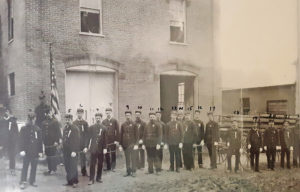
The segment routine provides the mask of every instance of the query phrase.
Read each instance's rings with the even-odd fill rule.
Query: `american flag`
[[[57,88],[57,85],[55,71],[55,65],[53,61],[51,46],[51,43],[50,46],[50,73],[51,91],[51,98],[50,96],[51,104],[51,113],[59,122],[61,119],[61,117],[59,109],[59,100]]]

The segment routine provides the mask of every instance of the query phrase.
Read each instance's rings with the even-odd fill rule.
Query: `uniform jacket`
[[[101,124],[95,123],[97,124],[92,125],[89,129],[89,133],[88,144],[87,148],[89,148],[91,153],[103,153],[103,149],[105,149],[107,148],[106,144],[107,136],[107,132],[105,126],[104,126]]]
[[[178,145],[178,144],[183,142],[183,131],[182,124],[180,122],[176,121],[171,121],[167,123],[166,128],[166,142],[170,145]]]
[[[80,132],[77,126],[76,126],[72,124],[70,126],[68,125],[65,126],[63,132],[63,151],[69,153],[74,152],[78,152],[81,150],[80,147]]]
[[[117,120],[113,118],[109,119],[105,118],[107,119],[103,120],[102,124],[106,127],[107,131],[107,144],[111,144],[115,142],[115,141],[119,141],[119,125]]]
[[[209,121],[206,125],[205,138],[205,143],[208,145],[210,145],[214,143],[214,142],[218,142],[219,140],[219,127],[217,122],[213,121]]]
[[[34,157],[38,157],[38,154],[43,152],[42,141],[42,135],[41,130],[38,126],[30,124],[27,124],[21,128],[20,135],[20,144],[19,142],[20,147],[20,151],[25,151],[26,155],[27,156]]]
[[[292,133],[293,131],[294,140],[293,138],[294,143],[294,147],[299,147],[300,145],[300,125],[297,124],[293,129]]]
[[[163,121],[159,120],[161,121],[157,121],[160,125],[161,126],[162,134],[162,142],[166,142],[165,133],[166,125]]]
[[[230,146],[229,144],[229,149],[240,149],[241,147],[241,135],[242,135],[240,130],[236,129],[236,130],[231,128],[230,131],[229,129],[226,135],[226,141],[229,142]]]
[[[192,144],[196,143],[197,137],[197,128],[194,122],[190,120],[185,120],[183,123],[183,143],[192,143]]]
[[[17,141],[18,143],[19,135],[19,131],[17,121],[18,120],[14,117],[10,117],[8,120],[8,148],[15,147],[16,147]]]
[[[49,105],[45,104],[40,104],[35,108],[36,120],[36,125],[41,128],[42,124],[42,122],[46,119],[46,115],[45,115],[48,111],[50,107]]]
[[[125,149],[128,147],[132,146],[136,144],[137,144],[138,138],[138,133],[136,124],[132,121],[130,121],[132,120],[124,122],[121,126],[120,141],[121,146]]]
[[[45,147],[53,146],[55,142],[58,143],[59,143],[59,140],[62,136],[59,123],[57,120],[49,118],[45,118],[47,119],[42,123],[42,132],[43,140]]]
[[[293,147],[293,143],[294,137],[290,128],[284,128],[280,129],[279,133],[279,137],[281,148],[287,148],[289,149],[292,145]]]
[[[72,123],[78,128],[80,132],[80,146],[81,150],[87,145],[88,135],[88,131],[89,127],[88,124],[85,120],[81,119],[82,120],[77,119]]]
[[[162,138],[162,134],[161,125],[155,121],[150,121],[146,126],[144,131],[143,138],[144,144],[148,147],[154,147],[158,144],[161,144]]]
[[[8,142],[8,120],[4,119],[4,117],[0,117],[0,146],[6,146]]]
[[[201,140],[204,140],[204,125],[202,121],[200,120],[194,120],[194,122],[196,126],[197,136],[196,140],[197,144],[200,144]]]
[[[263,144],[262,141],[262,135],[259,130],[255,131],[254,129],[251,129],[248,134],[247,141],[247,143],[251,145],[251,149],[259,150],[259,148],[261,148]]]
[[[273,128],[270,127],[266,129],[264,135],[264,146],[267,146],[269,148],[275,148],[278,144],[279,146],[279,135],[277,130],[273,127]]]
[[[140,120],[136,120],[135,123],[137,127],[138,139],[142,139],[143,137],[143,135],[146,124],[144,121]]]

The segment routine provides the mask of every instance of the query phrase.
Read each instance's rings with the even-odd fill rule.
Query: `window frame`
[[[180,45],[188,45],[187,42],[187,33],[186,35],[187,29],[187,5],[186,0],[181,0],[183,2],[184,16],[183,21],[178,21],[171,19],[169,21],[169,44]],[[173,22],[183,22],[183,26],[184,30],[183,31],[184,39],[183,37],[184,41],[183,42],[171,41],[171,26],[175,26],[170,24]],[[176,0],[171,0],[175,2]],[[177,0],[177,2],[178,1],[180,0]],[[170,2],[168,3],[171,3],[171,1]]]
[[[8,28],[8,43],[10,44],[14,39],[14,11],[13,7],[14,5],[13,0],[7,0],[7,12],[8,10],[7,14]]]
[[[99,9],[95,8],[91,8],[82,6],[81,7],[80,0],[79,1],[79,21],[80,19],[79,26],[79,34],[82,35],[93,36],[104,37],[103,32],[103,9],[102,0],[98,0],[100,3],[100,7]],[[100,28],[99,33],[83,32],[81,30],[81,11],[84,11],[94,13],[98,11],[99,11],[99,26]]]
[[[177,103],[179,109],[180,106],[181,107],[185,107],[185,84],[183,81],[182,83],[178,83],[178,105]]]
[[[16,88],[15,73],[13,72],[11,73],[9,73],[7,77],[8,79],[8,96],[11,97],[15,96],[16,94]],[[12,81],[11,76],[12,78],[13,76],[13,84]]]

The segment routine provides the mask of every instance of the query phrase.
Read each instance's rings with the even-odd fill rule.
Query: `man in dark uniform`
[[[78,158],[78,153],[80,150],[80,132],[77,126],[74,125],[72,121],[73,121],[73,116],[70,112],[70,109],[69,112],[65,116],[65,120],[66,124],[63,131],[63,152],[64,162],[66,173],[67,184],[64,185],[67,186],[73,186],[73,188],[76,188],[79,181],[78,180],[78,172],[77,168]]]
[[[148,174],[150,174],[154,173],[153,166],[155,166],[156,172],[157,174],[159,171],[159,166],[158,164],[160,160],[159,159],[157,155],[157,150],[159,150],[161,146],[162,137],[162,133],[161,126],[156,120],[156,118],[155,113],[151,112],[149,114],[150,120],[147,124],[144,131],[143,138],[144,143],[146,147],[148,164]]]
[[[106,114],[106,119],[101,123],[106,127],[107,131],[107,149],[108,151],[106,155],[105,155],[107,167],[107,170],[112,170],[113,172],[116,166],[116,145],[118,144],[119,138],[119,126],[118,121],[114,118],[112,116],[112,109],[110,108],[108,108],[105,110]]]
[[[41,95],[39,96],[40,104],[35,108],[36,120],[36,124],[40,129],[42,126],[42,122],[46,119],[46,115],[45,115],[47,111],[50,107],[50,106],[46,104],[46,97],[43,91],[41,91]]]
[[[137,159],[136,163],[137,165],[137,169],[140,169],[145,167],[145,149],[143,149],[143,144],[142,146],[143,140],[143,135],[146,124],[141,118],[141,111],[135,111],[135,114],[136,118],[135,123],[137,127],[138,138],[139,142],[139,148],[136,155]]]
[[[21,128],[20,135],[20,154],[23,158],[23,166],[21,176],[21,183],[20,188],[24,190],[27,180],[27,176],[29,165],[31,166],[30,176],[29,180],[29,184],[32,186],[37,187],[35,183],[36,179],[36,173],[38,161],[38,158],[43,156],[42,155],[43,150],[42,143],[42,136],[41,129],[37,126],[35,124],[35,114],[34,114],[31,109],[28,114],[27,122],[25,126]]]
[[[8,122],[5,113],[6,113],[6,109],[5,107],[1,105],[0,108],[0,160],[5,154],[7,149],[6,149],[8,142],[8,137],[7,139],[8,131]]]
[[[288,120],[285,119],[283,123],[283,127],[280,129],[279,133],[279,137],[281,148],[281,167],[284,168],[284,161],[285,155],[286,153],[287,167],[289,170],[290,168],[290,152],[293,151],[293,139],[294,139],[292,134],[292,130],[290,129]]]
[[[183,110],[179,110],[178,112],[177,119],[178,121],[181,125],[183,128],[184,116],[184,112]],[[183,162],[182,157],[182,146],[179,150],[179,155],[180,153],[179,158],[179,165],[181,169],[183,167],[183,163],[181,162]]]
[[[126,164],[127,174],[126,172],[125,176],[130,176],[135,177],[136,167],[136,153],[138,149],[138,133],[136,124],[132,121],[132,115],[131,111],[126,111],[125,114],[126,120],[121,126],[120,140],[120,144],[123,149],[125,154]]]
[[[205,143],[208,149],[211,163],[210,165],[212,170],[217,168],[217,163],[216,152],[219,140],[219,128],[218,123],[214,121],[214,119],[213,112],[208,112],[207,116],[208,114],[209,121],[206,125],[205,138]]]
[[[169,147],[170,159],[170,167],[169,171],[174,171],[174,161],[175,159],[176,167],[176,172],[179,172],[180,164],[180,148],[184,147],[183,146],[183,130],[182,125],[181,123],[177,121],[176,116],[177,118],[177,113],[176,111],[172,111],[171,114],[171,121],[167,123],[165,135],[166,141]]]
[[[88,124],[83,118],[84,113],[84,109],[82,108],[78,108],[77,111],[77,119],[72,123],[79,129],[80,133],[80,149],[82,152],[86,145],[87,147],[88,131]],[[81,170],[82,176],[89,176],[87,175],[86,164],[86,154],[81,152],[80,155],[80,160]]]
[[[157,154],[159,159],[158,166],[159,166],[158,170],[161,171],[162,171],[162,167],[163,155],[163,151],[165,140],[165,126],[166,126],[164,122],[162,121],[161,120],[161,111],[156,111],[156,119],[159,124],[160,124],[162,132],[162,140],[160,149],[157,152],[159,153]]]
[[[259,156],[261,151],[262,153],[262,135],[260,131],[258,130],[258,126],[257,117],[255,117],[253,118],[254,124],[253,128],[250,131],[247,138],[248,148],[250,151],[250,161],[251,169],[255,171],[255,172],[259,172]]]
[[[86,152],[88,148],[91,154],[90,165],[90,178],[89,185],[93,185],[95,177],[95,173],[96,163],[97,165],[97,170],[96,181],[100,183],[102,183],[101,176],[102,178],[102,173],[104,154],[108,153],[107,152],[106,145],[106,129],[101,123],[102,117],[102,113],[96,112],[95,117],[96,123],[89,128],[89,132],[88,145],[86,149],[83,150]]]
[[[266,151],[267,159],[268,169],[274,170],[275,164],[276,151],[276,147],[279,141],[278,142],[279,138],[278,132],[276,129],[274,125],[274,119],[271,117],[269,120],[269,127],[265,130],[264,137],[264,147]]]
[[[197,144],[198,160],[198,164],[199,168],[203,168],[202,150],[202,148],[204,144],[204,125],[202,121],[200,119],[200,110],[195,110],[194,122],[197,127],[197,140],[196,138]]]
[[[292,132],[294,137],[293,148],[294,152],[293,150],[293,165],[294,167],[298,167],[298,164],[300,167],[300,122],[298,118],[296,121],[296,123],[295,127],[294,127]]]
[[[228,131],[226,135],[227,146],[228,148],[227,155],[228,167],[228,171],[232,172],[231,159],[232,155],[235,155],[235,171],[236,173],[239,169],[240,158],[241,146],[241,139],[242,135],[240,130],[238,128],[238,122],[235,120],[233,120],[231,129],[229,130]]]
[[[58,161],[57,152],[57,148],[61,141],[62,136],[61,134],[59,122],[54,118],[52,116],[51,118],[50,109],[49,107],[45,112],[46,112],[46,119],[43,121],[41,129],[42,129],[43,142],[45,147],[45,153],[47,156],[48,170],[49,171],[44,174],[49,175],[56,173]]]

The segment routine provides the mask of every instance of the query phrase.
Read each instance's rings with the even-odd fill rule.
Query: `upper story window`
[[[81,28],[81,33],[83,34],[94,35],[98,35],[102,34],[102,0],[80,0],[80,8]]]
[[[186,1],[184,0],[170,0],[169,8],[170,14],[170,42],[183,43],[187,42],[186,41]]]
[[[14,25],[13,10],[13,0],[7,0],[8,14],[8,41],[11,41],[14,37]]]
[[[178,107],[184,107],[185,104],[184,99],[185,88],[185,84],[183,83],[178,83]]]
[[[14,96],[15,94],[15,73],[10,73],[8,76],[8,90],[9,96]]]

